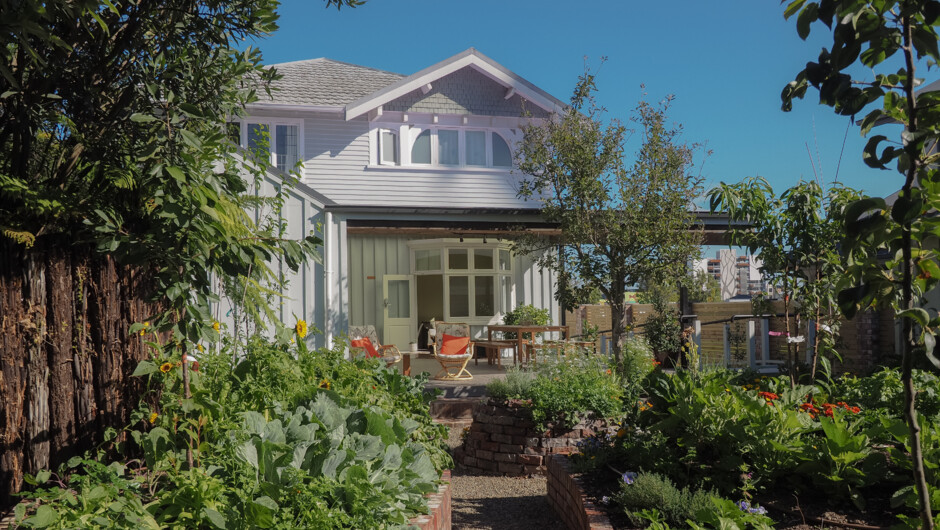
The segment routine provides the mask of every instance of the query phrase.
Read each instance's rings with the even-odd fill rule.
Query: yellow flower
[[[139,333],[140,336],[144,336],[147,332],[147,328],[149,328],[149,323],[145,322],[143,324],[143,328],[145,329],[141,329]]]
[[[158,416],[158,413],[153,411],[149,418],[149,422],[150,424],[154,424]]]
[[[295,330],[298,336],[302,339],[305,337],[308,331],[307,323],[302,318],[296,322]]]
[[[204,347],[200,344],[197,344],[197,349],[199,352],[203,352],[204,351]]]
[[[327,389],[328,391],[331,387],[330,383],[327,379],[323,379],[319,384],[319,388]]]
[[[218,332],[220,331],[220,323],[217,321],[215,321],[212,326],[215,331]]]
[[[173,369],[173,364],[169,362],[165,362],[160,366],[160,370],[163,374],[167,373]]]

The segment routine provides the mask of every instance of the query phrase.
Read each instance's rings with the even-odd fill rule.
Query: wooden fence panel
[[[148,277],[140,271],[119,266],[110,258],[97,257],[89,249],[37,248],[27,251],[14,243],[0,242],[0,422],[0,507],[8,506],[17,499],[10,495],[23,489],[23,473],[34,474],[42,469],[55,468],[70,457],[99,446],[106,427],[122,428],[129,420],[129,414],[137,405],[143,387],[141,381],[130,377],[138,362],[147,356],[142,339],[128,335],[129,326],[152,315],[158,307],[147,301],[152,290]]]

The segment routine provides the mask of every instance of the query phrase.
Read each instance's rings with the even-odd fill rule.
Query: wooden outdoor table
[[[505,333],[509,332],[516,333],[516,344],[515,361],[518,365],[522,356],[526,353],[524,349],[524,334],[529,333],[534,340],[534,333],[564,333],[563,339],[567,339],[569,332],[569,326],[562,326],[520,325],[491,325],[487,326],[488,332],[488,341],[493,341],[493,333]]]
[[[501,367],[501,359],[500,350],[506,348],[516,348],[516,340],[496,340],[494,341],[475,341],[473,346],[482,348],[485,350],[488,364],[492,365],[495,362],[500,369]]]

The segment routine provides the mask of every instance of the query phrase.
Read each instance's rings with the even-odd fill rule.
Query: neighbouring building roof
[[[319,58],[271,65],[284,77],[273,83],[274,89],[269,100],[266,95],[262,95],[260,102],[289,105],[342,106],[383,89],[406,76],[399,74],[324,58]]]

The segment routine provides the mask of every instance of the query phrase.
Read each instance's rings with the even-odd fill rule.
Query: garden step
[[[444,399],[452,399],[481,398],[486,395],[486,386],[482,384],[470,385],[456,385],[449,383],[436,382],[432,381],[426,385],[426,389],[436,389],[444,392],[438,397]]]
[[[472,412],[474,404],[481,400],[478,398],[447,398],[443,399],[437,399],[430,404],[430,413],[432,418],[436,421],[441,422],[445,421],[452,422],[460,420],[467,421],[472,421]]]

